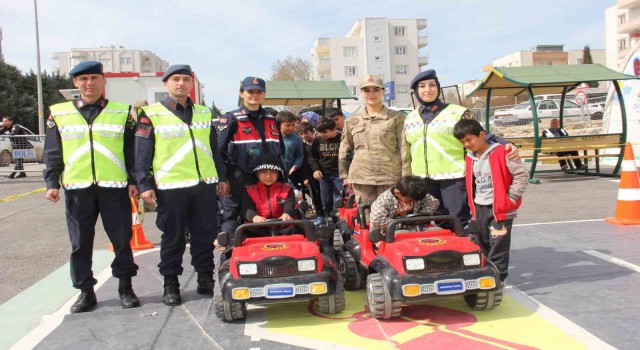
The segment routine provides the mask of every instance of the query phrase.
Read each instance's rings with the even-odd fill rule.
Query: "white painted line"
[[[620,259],[604,254],[594,250],[583,250],[583,252],[611,263],[615,264],[619,266],[627,268],[640,273],[640,266],[636,265]]]
[[[616,348],[608,344],[591,333],[580,327],[555,311],[544,305],[513,286],[509,285],[506,289],[508,295],[535,313],[539,315],[553,325],[589,349],[608,349],[615,350]]]
[[[515,224],[512,226],[517,227],[531,226],[542,225],[561,224],[570,223],[589,222],[593,222],[604,221],[604,219],[588,219],[586,220],[573,220],[567,221],[547,222],[537,223],[519,224]]]
[[[51,315],[44,315],[39,325],[33,329],[17,342],[11,346],[10,350],[15,350],[32,349],[37,346],[40,342],[58,327],[62,322],[65,316],[70,314],[70,309],[80,292],[78,292]],[[103,285],[111,276],[111,267],[107,265],[96,277],[97,283],[93,289],[97,289]],[[159,250],[159,247],[142,251],[134,252],[133,256],[137,256],[157,251]]]

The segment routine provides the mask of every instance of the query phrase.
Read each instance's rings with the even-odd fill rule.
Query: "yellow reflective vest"
[[[152,165],[156,182],[158,189],[170,189],[192,187],[201,182],[209,184],[218,182],[218,176],[210,143],[210,139],[212,116],[209,107],[193,104],[193,116],[191,126],[185,123],[161,103],[157,103],[142,108],[153,125],[155,142],[154,149],[154,157]]]
[[[109,101],[90,126],[75,107],[73,102],[66,102],[50,106],[51,114],[61,136],[64,167],[62,175],[62,186],[66,189],[77,189],[86,188],[94,184],[101,187],[120,188],[126,187],[128,183],[128,177],[125,164],[124,147],[124,132],[130,109],[129,105]]]

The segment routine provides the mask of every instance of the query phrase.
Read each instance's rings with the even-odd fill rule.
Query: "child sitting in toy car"
[[[245,221],[251,223],[259,223],[264,222],[270,219],[279,219],[284,221],[293,220],[297,215],[296,213],[294,191],[288,183],[284,181],[283,170],[280,159],[271,155],[266,155],[262,157],[254,171],[257,181],[246,186],[242,201],[242,216]],[[253,230],[256,236],[270,236],[269,228],[264,230]],[[287,227],[279,232],[285,234],[290,233],[292,227]]]
[[[439,200],[427,193],[427,184],[423,178],[415,176],[404,176],[400,180],[394,187],[384,192],[371,204],[370,223],[370,229],[380,229],[383,233],[386,226],[393,218],[402,217],[414,213],[423,213],[429,215],[433,214],[439,205]]]

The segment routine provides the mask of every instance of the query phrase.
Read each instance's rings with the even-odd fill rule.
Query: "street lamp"
[[[38,120],[39,134],[44,135],[45,131],[44,126],[43,109],[43,96],[42,85],[41,68],[40,55],[39,36],[38,21],[37,0],[34,0],[35,20],[36,38],[37,60],[37,89],[38,111]]]

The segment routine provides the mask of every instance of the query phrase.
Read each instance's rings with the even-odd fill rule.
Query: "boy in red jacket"
[[[479,245],[485,255],[497,268],[500,274],[501,281],[505,280],[508,274],[509,253],[511,240],[511,231],[516,212],[522,202],[522,195],[528,183],[528,175],[520,159],[514,160],[506,159],[507,152],[504,146],[497,143],[490,143],[485,140],[486,133],[478,121],[470,119],[463,119],[455,124],[453,134],[463,145],[468,151],[465,161],[466,165],[465,175],[469,206],[471,210],[472,218],[468,228],[473,240]]]

